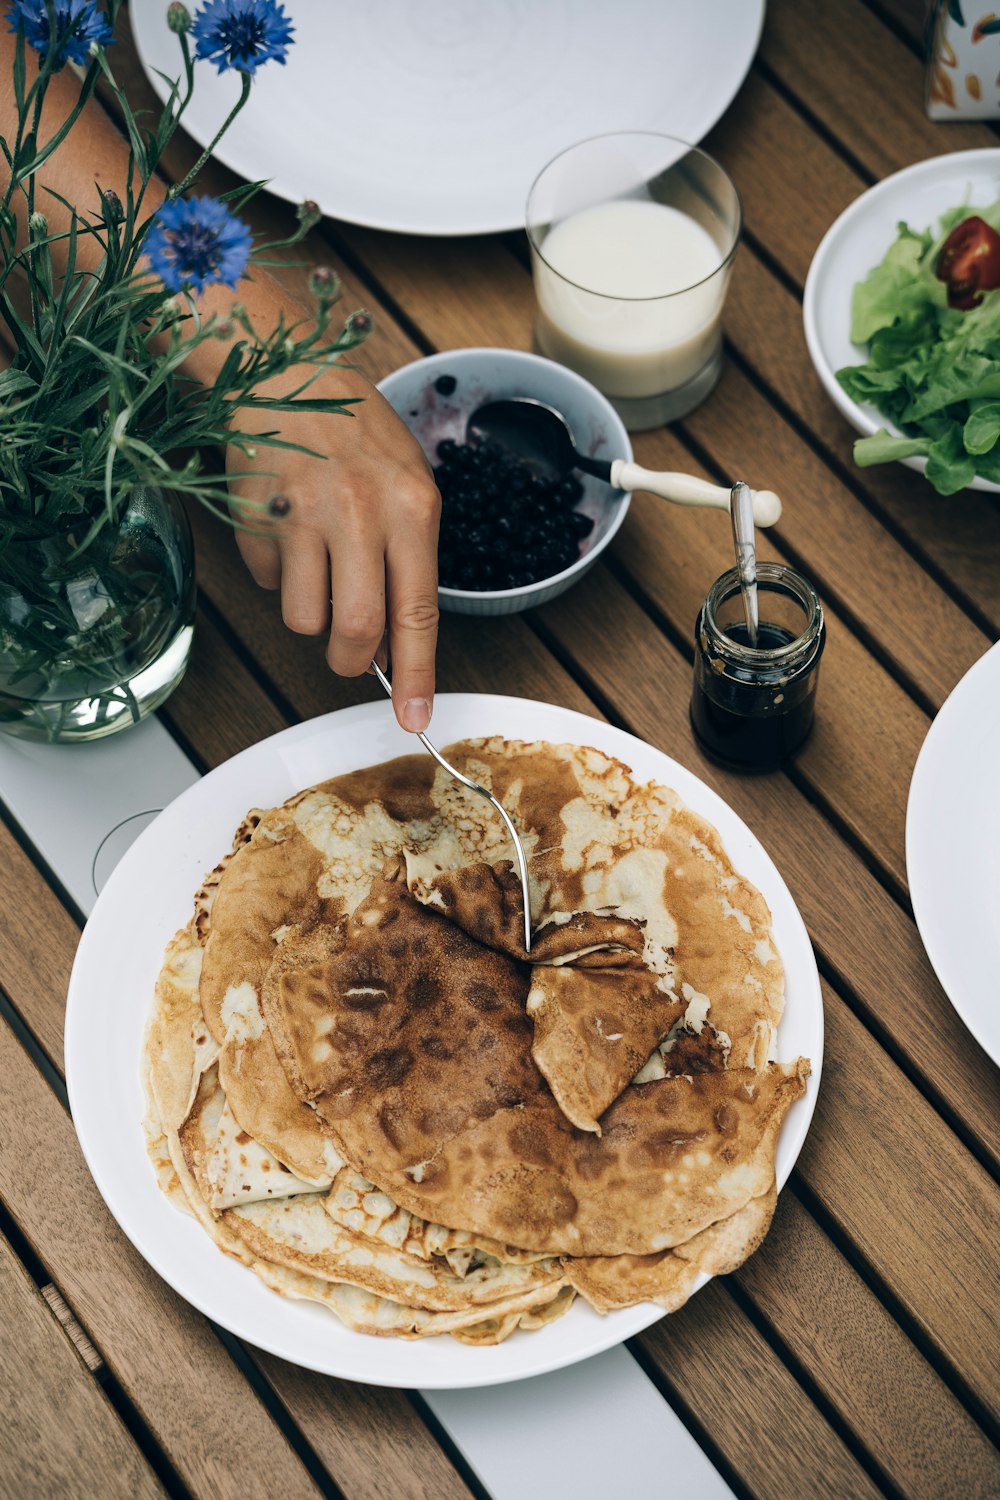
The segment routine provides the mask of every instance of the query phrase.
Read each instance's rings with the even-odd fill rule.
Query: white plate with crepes
[[[996,783],[997,746],[1000,742],[1000,642],[979,659],[955,687],[932,724],[917,759],[910,785],[906,824],[907,873],[914,914],[924,946],[946,994],[968,1029],[995,1063],[1000,1064],[1000,808]]]
[[[258,68],[249,102],[216,150],[216,158],[248,180],[267,179],[269,190],[294,203],[312,197],[331,217],[375,228],[427,235],[462,235],[520,229],[530,184],[547,161],[578,140],[622,129],[661,131],[696,144],[713,127],[742,84],[757,48],[765,0],[620,0],[613,10],[595,0],[494,0],[489,6],[470,0],[380,0],[376,6],[334,0],[296,0],[285,7],[296,28],[285,66],[270,61]],[[168,30],[164,0],[133,0],[130,11],[137,46],[150,83],[162,100],[167,93],[162,74],[175,79],[181,70],[179,40]],[[201,145],[208,145],[240,94],[239,75],[202,63],[184,125]]]
[[[868,362],[868,348],[851,343],[850,335],[853,290],[882,260],[897,237],[899,223],[904,222],[917,232],[936,228],[939,216],[966,201],[972,214],[976,206],[994,203],[1000,191],[1000,148],[985,148],[952,153],[922,161],[895,173],[861,194],[836,220],[822,239],[811,263],[804,290],[803,313],[805,337],[810,358],[828,396],[848,422],[864,437],[883,429],[900,436],[899,430],[873,406],[856,402],[835,379],[839,369]],[[977,475],[967,488],[1000,494],[1000,485]],[[923,472],[928,461],[922,456],[900,460],[904,467]]]
[[[371,1337],[347,1329],[324,1307],[279,1296],[217,1247],[195,1220],[177,1212],[158,1187],[140,1128],[146,1107],[139,1073],[143,1034],[165,945],[190,917],[193,893],[227,850],[248,808],[277,806],[306,786],[413,751],[414,741],[397,727],[388,702],[351,708],[293,727],[238,755],[182,794],[141,834],[108,880],[83,934],[71,978],[66,1023],[66,1071],[73,1117],[89,1167],[113,1215],[146,1260],[182,1296],[232,1333],[289,1361],[332,1375],[386,1386],[440,1388],[486,1385],[543,1373],[586,1358],[632,1336],[663,1314],[649,1302],[601,1317],[579,1299],[562,1319],[534,1333],[517,1333],[496,1347],[471,1347],[442,1336],[412,1342]],[[784,963],[786,991],[777,1049],[778,1060],[810,1059],[812,1069],[804,1095],[792,1104],[777,1141],[776,1172],[779,1189],[785,1183],[804,1142],[817,1096],[823,1048],[822,1002],[816,965],[804,923],[779,872],[755,836],[719,796],[679,763],[620,729],[563,708],[526,700],[486,695],[443,695],[436,700],[434,728],[437,743],[486,735],[596,747],[630,766],[635,779],[672,787],[692,810],[716,827],[735,870],[756,886],[772,911],[772,937]]]

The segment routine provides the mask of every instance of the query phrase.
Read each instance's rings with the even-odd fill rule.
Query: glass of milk
[[[743,217],[739,195],[725,171],[706,152],[674,138],[650,132],[624,132],[592,138],[566,149],[543,169],[531,187],[526,215],[537,303],[535,337],[538,351],[585,376],[613,402],[630,431],[654,427],[687,414],[711,392],[721,369],[721,314]]]

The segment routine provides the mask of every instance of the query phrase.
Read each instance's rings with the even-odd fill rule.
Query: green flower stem
[[[204,150],[194,165],[187,173],[180,183],[174,184],[169,191],[170,200],[179,197],[194,180],[210,157],[216,146],[249,99],[252,81],[249,74],[241,73],[241,93],[239,99],[208,146]]]

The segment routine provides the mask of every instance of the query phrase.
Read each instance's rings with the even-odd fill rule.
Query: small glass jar
[[[823,608],[813,588],[803,576],[783,564],[760,562],[756,565],[760,623],[757,647],[750,647],[736,568],[722,575],[712,586],[697,619],[691,719],[697,745],[709,758],[731,769],[761,771],[777,769],[802,746],[812,729],[819,665],[825,642]]]

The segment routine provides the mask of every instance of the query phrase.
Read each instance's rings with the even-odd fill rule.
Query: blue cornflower
[[[232,215],[221,201],[208,197],[168,201],[156,213],[143,247],[151,265],[171,294],[190,287],[197,293],[218,281],[233,287],[245,271],[252,246],[252,235],[247,225]]]
[[[48,11],[44,0],[9,0],[6,16],[11,33],[23,28],[26,43],[39,53],[44,63],[49,60],[50,48],[54,48],[51,64],[54,71],[59,71],[69,59],[78,64],[87,64],[92,43],[105,48],[113,43],[113,29],[106,15],[98,9],[93,0],[55,0],[55,35],[53,39]]]
[[[197,58],[214,61],[220,73],[234,69],[253,77],[259,65],[272,59],[284,65],[294,29],[282,6],[274,0],[207,0],[195,16],[192,27]]]

